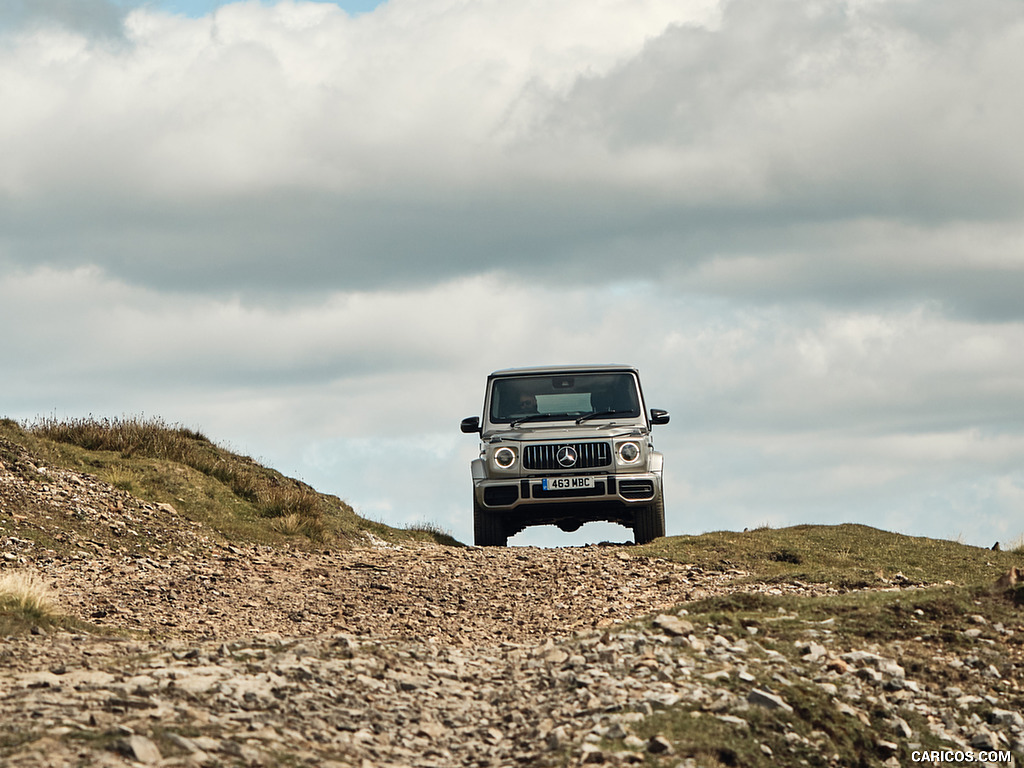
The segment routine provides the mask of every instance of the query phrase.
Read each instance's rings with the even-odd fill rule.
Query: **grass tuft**
[[[57,615],[52,590],[38,574],[28,571],[14,571],[0,576],[0,609],[9,612],[13,612],[28,621],[52,621]]]
[[[42,576],[35,572],[26,570],[16,570],[3,573],[0,577],[0,636],[8,636],[50,629],[57,627],[67,630],[90,631],[91,627],[73,618],[60,613],[57,607],[55,594]]]
[[[271,528],[282,535],[290,537],[303,536],[316,543],[324,543],[327,539],[325,526],[317,519],[304,517],[295,513],[291,513],[276,517],[270,523]]]

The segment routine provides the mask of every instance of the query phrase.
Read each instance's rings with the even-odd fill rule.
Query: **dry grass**
[[[159,419],[143,419],[135,416],[117,419],[88,417],[63,421],[50,418],[40,419],[27,426],[29,432],[54,441],[73,445],[92,451],[107,451],[119,453],[123,459],[142,457],[180,463],[191,467],[230,486],[236,494],[254,501],[258,494],[258,483],[254,482],[253,473],[245,464],[253,464],[250,458],[233,455],[216,446],[203,433],[178,425],[171,425]]]
[[[432,540],[456,544],[451,538],[424,531],[404,531],[360,518],[346,502],[336,496],[319,493],[308,485],[213,443],[201,432],[152,417],[97,418],[91,417],[67,420],[43,418],[24,424],[0,418],[0,440],[6,439],[35,458],[33,463],[85,472],[147,501],[172,504],[183,516],[213,528],[229,540],[280,544],[283,536],[295,544],[345,546],[362,539],[367,532],[387,540]],[[45,546],[60,549],[60,542],[47,539]],[[21,532],[31,537],[32,528]]]
[[[295,513],[290,513],[273,519],[270,524],[272,529],[285,536],[303,536],[315,543],[324,543],[327,538],[327,532],[322,522],[315,518],[304,517]]]
[[[58,615],[52,590],[39,574],[29,571],[14,571],[0,575],[0,611],[22,621],[36,623],[53,621]]]
[[[409,533],[416,539],[433,541],[450,546],[463,546],[459,541],[454,538],[451,531],[432,521],[422,521],[405,526],[405,530]]]
[[[232,453],[214,444],[201,432],[183,426],[168,424],[161,420],[130,417],[117,419],[90,417],[72,420],[40,419],[26,427],[30,433],[55,442],[72,445],[94,452],[114,452],[123,460],[108,471],[108,481],[120,488],[138,493],[144,491],[145,485],[139,473],[130,463],[135,459],[148,459],[184,465],[226,486],[234,496],[252,504],[260,517],[271,519],[296,516],[300,524],[282,525],[273,528],[310,535],[312,541],[322,541],[328,526],[325,520],[325,501],[312,488],[260,466],[250,458]]]

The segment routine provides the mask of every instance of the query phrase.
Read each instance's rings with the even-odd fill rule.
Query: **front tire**
[[[479,504],[474,494],[473,506],[474,510],[474,542],[476,546],[494,546],[503,547],[507,546],[508,534],[503,517],[499,514],[486,509]]]
[[[663,496],[659,495],[657,499],[649,505],[638,509],[635,513],[633,526],[635,543],[639,545],[647,543],[665,535],[665,517]]]

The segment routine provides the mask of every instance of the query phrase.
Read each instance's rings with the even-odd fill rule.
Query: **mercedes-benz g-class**
[[[647,411],[637,369],[623,365],[521,368],[496,371],[488,377],[482,417],[463,419],[461,431],[481,435],[480,456],[472,462],[475,545],[482,546],[506,546],[508,538],[533,525],[551,524],[572,532],[588,521],[609,521],[631,528],[638,545],[665,535],[661,453],[655,451],[651,438],[651,426],[669,423],[669,413],[658,409]]]

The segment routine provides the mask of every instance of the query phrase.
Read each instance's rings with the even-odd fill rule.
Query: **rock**
[[[607,728],[604,734],[604,738],[615,740],[621,740],[626,738],[629,734],[621,723],[616,722]]]
[[[755,688],[748,694],[747,701],[750,703],[768,709],[780,709],[789,713],[793,712],[792,707],[788,704],[779,696],[770,692]]]
[[[118,740],[114,746],[117,751],[129,758],[145,764],[155,764],[161,760],[162,756],[155,743],[147,737],[140,735],[132,735],[125,739]]]
[[[970,740],[970,745],[975,749],[981,751],[995,751],[999,749],[1001,745],[997,735],[982,727],[978,731],[974,733]]]
[[[564,650],[560,648],[552,648],[543,655],[542,658],[549,663],[559,665],[557,664],[562,664],[569,660],[569,654]]]
[[[749,728],[749,723],[745,719],[733,715],[723,714],[716,714],[715,717],[721,721],[731,725],[745,729]]]
[[[694,628],[692,623],[675,615],[661,614],[654,619],[654,625],[670,636],[687,636],[693,633]]]
[[[890,722],[895,733],[901,738],[905,740],[913,739],[914,733],[907,722],[902,718],[898,716],[894,716]]]
[[[893,755],[898,753],[899,749],[899,744],[882,739],[878,739],[876,742],[876,746],[883,755]]]
[[[584,744],[581,749],[581,758],[580,762],[583,764],[601,764],[606,762],[606,756],[603,750],[592,744]]]
[[[670,741],[661,735],[657,735],[651,737],[647,743],[646,749],[649,753],[657,755],[670,754],[674,751],[673,747]]]
[[[846,674],[850,668],[848,663],[841,659],[829,659],[826,663],[826,670],[834,672],[841,675]]]
[[[1021,581],[1021,571],[1014,565],[1008,572],[1004,574],[996,581],[994,586],[998,589],[1008,589],[1014,587],[1017,583]]]
[[[1019,712],[994,708],[990,714],[990,722],[997,725],[1024,729],[1024,717]]]
[[[826,658],[827,650],[824,646],[814,642],[809,642],[804,649],[804,659],[811,662],[818,662]]]

